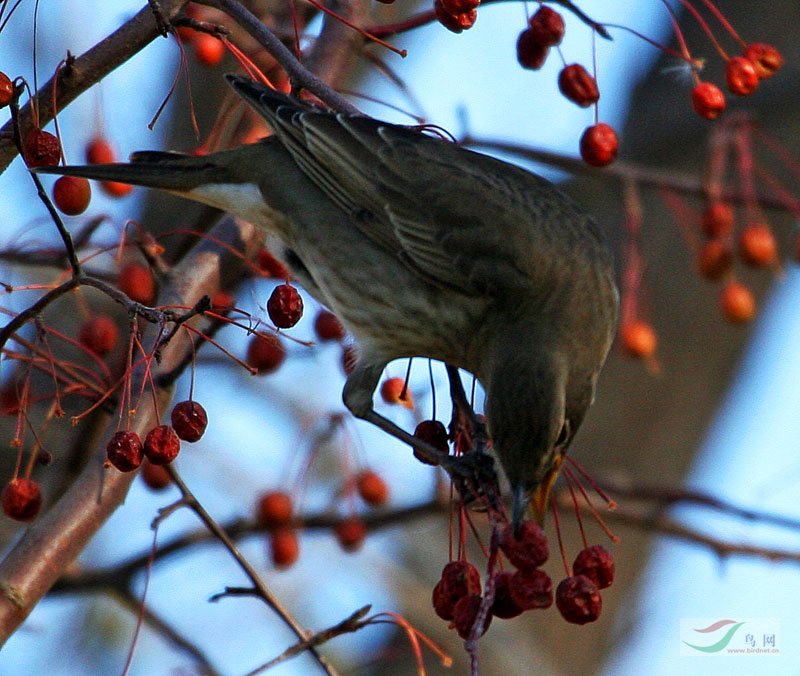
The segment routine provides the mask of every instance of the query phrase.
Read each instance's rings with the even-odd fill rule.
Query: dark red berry
[[[511,578],[509,582],[509,593],[514,603],[524,610],[539,609],[545,609],[551,607],[553,600],[552,581],[547,573],[538,569],[518,570]]]
[[[583,575],[590,579],[598,589],[604,589],[611,586],[614,578],[615,570],[613,555],[600,545],[593,545],[582,550],[575,559],[573,566],[573,571],[575,575]]]
[[[269,541],[271,558],[274,564],[277,568],[284,569],[289,567],[295,563],[299,557],[299,540],[295,530],[288,528],[281,528],[270,534]]]
[[[470,594],[480,594],[481,590],[480,574],[473,565],[465,561],[452,561],[444,566],[440,580],[434,588],[432,599],[435,612],[444,620],[452,621],[454,607],[458,600]]]
[[[274,335],[257,333],[253,335],[248,346],[246,360],[248,365],[256,369],[259,375],[269,374],[277,370],[286,358],[286,352],[280,340]]]
[[[185,400],[175,405],[171,413],[171,422],[176,434],[181,440],[189,442],[196,442],[202,437],[206,429],[208,421],[207,414],[204,408],[198,402],[191,400]]]
[[[314,321],[314,331],[320,341],[339,341],[343,339],[345,335],[345,331],[337,316],[327,310],[321,309],[317,314]]]
[[[456,33],[460,33],[472,27],[477,19],[477,10],[473,9],[467,12],[454,15],[446,11],[441,0],[434,0],[434,10],[437,20],[446,28],[452,32]]]
[[[541,6],[533,16],[529,19],[529,25],[535,39],[539,44],[546,47],[557,46],[562,42],[565,30],[565,24],[562,15],[554,10],[546,6]]]
[[[587,577],[583,575],[574,575],[561,581],[556,590],[556,605],[563,618],[568,622],[581,625],[598,620],[601,613],[602,605],[602,598],[595,584]]]
[[[584,161],[591,166],[602,167],[609,165],[616,159],[619,144],[616,133],[610,125],[601,122],[586,128],[580,139],[580,154]]]
[[[268,249],[261,249],[258,254],[257,259],[257,265],[259,269],[266,277],[286,280],[290,278],[290,273],[283,263],[273,256],[273,255]]]
[[[162,490],[171,484],[172,480],[166,468],[162,465],[156,465],[145,459],[141,468],[140,475],[145,484],[151,489],[155,491]]]
[[[154,465],[164,465],[173,461],[179,453],[180,449],[180,440],[174,429],[170,426],[166,425],[159,425],[150,430],[146,436],[144,442],[144,452],[147,459]]]
[[[118,339],[118,327],[112,318],[106,315],[101,314],[93,317],[85,321],[80,327],[78,337],[80,343],[85,347],[100,356],[104,356],[113,350],[117,343]]]
[[[480,0],[441,0],[442,8],[451,15],[456,15],[465,13],[476,9],[480,4]]]
[[[57,137],[50,133],[34,127],[28,134],[23,145],[23,156],[28,167],[34,167],[55,166],[59,163],[61,156],[61,148],[60,143]]]
[[[42,498],[40,486],[36,481],[25,478],[14,478],[4,488],[0,497],[3,511],[7,516],[15,520],[24,522],[30,521],[36,517],[42,505]]]
[[[712,238],[718,238],[725,237],[732,231],[734,223],[735,217],[733,209],[727,202],[719,201],[715,201],[707,205],[702,216],[702,222],[703,230],[707,237]]]
[[[293,501],[290,495],[283,491],[276,490],[267,492],[261,495],[258,500],[256,506],[256,518],[259,524],[264,527],[272,530],[281,527],[287,526],[291,522],[293,514]]]
[[[419,423],[415,428],[414,436],[418,438],[444,453],[449,453],[448,434],[444,424],[436,420],[427,420]],[[426,464],[437,464],[428,460],[424,457],[415,449],[414,454],[417,459]]]
[[[140,466],[144,457],[143,445],[138,434],[131,431],[119,431],[111,438],[106,447],[107,460],[119,471],[126,472],[134,470]]]
[[[559,88],[562,94],[569,100],[584,108],[588,107],[598,101],[600,97],[599,90],[595,79],[581,64],[572,64],[564,67],[559,74],[558,83]]]
[[[267,310],[271,320],[279,328],[290,328],[297,324],[303,313],[303,300],[297,289],[292,286],[287,282],[276,287],[273,291],[267,303]]]
[[[510,588],[510,580],[514,574],[509,571],[505,571],[496,574],[493,579],[494,591],[494,597],[491,609],[491,614],[502,619],[510,619],[518,616],[523,612],[523,608],[516,604],[511,595]]]
[[[730,248],[725,242],[718,239],[710,239],[702,245],[698,253],[697,262],[698,273],[703,277],[710,280],[719,280],[731,269],[732,261],[732,253]]]
[[[537,41],[530,28],[527,28],[519,34],[516,45],[518,63],[524,68],[534,70],[540,69],[544,64],[549,53],[549,47],[542,45]]]
[[[4,72],[0,71],[0,108],[7,106],[12,100],[14,89],[12,81]]]
[[[539,525],[532,522],[524,522],[521,527],[518,539],[514,533],[513,524],[507,524],[500,533],[499,546],[510,562],[519,569],[526,571],[536,569],[546,562],[549,555],[547,539],[543,529]]]
[[[456,630],[462,639],[467,640],[470,636],[476,621],[483,601],[483,597],[477,594],[471,594],[458,600],[453,609],[453,626]],[[489,612],[485,619],[481,630],[479,636],[485,634],[491,624],[492,616]]]

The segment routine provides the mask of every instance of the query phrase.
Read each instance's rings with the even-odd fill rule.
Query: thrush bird
[[[413,443],[413,437],[373,411],[373,395],[386,365],[396,358],[423,356],[472,372],[485,389],[488,433],[514,494],[513,522],[519,524],[529,503],[540,521],[562,458],[594,398],[595,383],[610,346],[617,319],[618,299],[611,256],[600,227],[550,182],[520,168],[413,129],[360,116],[326,111],[282,94],[238,75],[226,76],[235,91],[269,122],[275,134],[256,143],[202,156],[157,152],[135,152],[130,163],[40,169],[47,172],[154,187],[222,209],[260,226],[283,243],[279,254],[310,293],[336,313],[358,342],[361,356],[345,385],[342,399],[351,412]]]

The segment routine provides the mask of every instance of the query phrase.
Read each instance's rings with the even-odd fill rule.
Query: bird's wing
[[[241,81],[229,78],[238,92],[266,117],[301,169],[341,208],[349,212],[365,235],[389,251],[397,252],[404,261],[433,282],[470,294],[493,295],[500,289],[512,291],[530,286],[531,269],[539,255],[545,255],[546,235],[540,232],[542,220],[549,217],[551,210],[563,210],[565,197],[547,181],[516,167],[407,128],[357,116],[328,113],[295,101],[247,80]]]

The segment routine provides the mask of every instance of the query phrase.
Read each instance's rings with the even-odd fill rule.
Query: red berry
[[[511,595],[510,588],[510,580],[514,574],[509,571],[505,571],[496,574],[493,578],[494,593],[494,597],[491,609],[491,614],[502,619],[510,619],[516,617],[522,613],[523,609],[517,605]]]
[[[61,147],[58,138],[50,133],[34,127],[27,136],[23,145],[23,156],[28,167],[57,166],[61,157]]]
[[[537,43],[545,47],[556,46],[562,42],[565,30],[565,24],[562,15],[546,6],[541,6],[537,12],[533,15],[529,21],[530,28]]]
[[[195,55],[199,63],[211,67],[218,65],[222,60],[225,54],[225,46],[222,41],[208,33],[198,32],[192,41]]]
[[[726,80],[729,91],[735,95],[744,96],[750,95],[757,87],[759,80],[755,65],[750,59],[740,56],[729,59],[726,65]]]
[[[436,420],[427,420],[419,423],[415,429],[414,436],[418,438],[444,453],[449,453],[448,434],[444,424]],[[425,458],[414,448],[414,454],[417,459],[426,464],[433,464]]]
[[[299,557],[299,540],[295,530],[288,528],[281,528],[270,534],[269,541],[271,558],[274,564],[277,568],[284,569],[289,567],[295,563]]]
[[[131,431],[119,431],[111,438],[106,447],[107,460],[118,470],[124,472],[132,471],[140,466],[144,457],[143,445],[138,434]]]
[[[731,281],[722,290],[720,297],[720,304],[723,315],[730,322],[736,324],[746,323],[752,320],[755,315],[756,309],[756,302],[750,290],[742,284]]]
[[[773,233],[766,223],[752,223],[741,231],[739,239],[739,254],[743,262],[754,267],[762,267],[774,265],[777,261],[778,256],[777,245]]]
[[[476,9],[480,4],[480,0],[441,0],[443,10],[452,15],[462,14]]]
[[[569,100],[584,108],[588,107],[598,101],[600,97],[599,90],[595,79],[581,64],[572,64],[564,67],[559,74],[558,83],[559,88],[562,94]]]
[[[11,101],[13,96],[14,90],[13,82],[11,80],[4,72],[0,71],[0,108],[7,106]]]
[[[78,215],[84,212],[90,203],[91,197],[91,188],[88,180],[84,178],[69,176],[62,176],[56,180],[53,189],[53,201],[58,209],[67,215]]]
[[[411,393],[406,386],[404,378],[396,377],[388,378],[382,383],[380,391],[382,399],[389,404],[399,404],[409,409],[413,409],[414,405]]]
[[[335,535],[342,549],[348,552],[354,552],[361,548],[366,537],[367,533],[367,528],[363,521],[356,516],[351,516],[339,522],[334,529]]]
[[[437,19],[444,27],[453,32],[458,34],[472,27],[477,19],[477,10],[473,9],[467,12],[454,15],[447,12],[444,8],[441,0],[434,0],[434,11]]]
[[[202,437],[206,429],[208,421],[207,414],[204,408],[198,402],[191,400],[186,400],[176,404],[171,413],[171,423],[179,439],[189,442],[196,442]]]
[[[270,278],[287,280],[291,276],[285,265],[280,261],[267,249],[261,249],[258,254],[256,261],[257,266],[264,276]]]
[[[623,349],[631,356],[638,358],[646,358],[650,357],[655,353],[657,346],[657,336],[652,326],[647,322],[640,320],[635,320],[624,323],[620,329],[620,333]]]
[[[701,82],[693,88],[691,98],[694,109],[700,116],[710,120],[718,118],[724,111],[726,106],[726,102],[724,94],[720,88],[713,84],[708,82]]]
[[[113,181],[102,181],[100,184],[102,191],[107,195],[111,197],[118,198],[126,196],[132,192],[133,186],[129,184]]]
[[[520,33],[518,37],[516,46],[518,63],[524,68],[534,70],[540,69],[544,64],[549,53],[549,47],[544,46],[537,41],[531,29],[527,28]]]
[[[784,64],[784,59],[780,52],[773,46],[765,43],[751,43],[744,51],[743,56],[753,62],[757,74],[760,79],[765,79],[773,76]]]
[[[728,203],[721,201],[716,201],[711,203],[705,208],[702,218],[702,224],[704,233],[710,238],[725,237],[732,231],[734,223],[735,217],[734,211]]]
[[[170,426],[166,425],[159,425],[150,430],[146,436],[144,442],[144,452],[147,459],[152,463],[156,465],[164,465],[173,461],[177,456],[180,450],[180,440],[174,429]]]
[[[113,350],[117,343],[118,339],[118,327],[111,317],[103,314],[96,315],[84,322],[80,327],[78,337],[80,343],[85,347],[100,356],[104,356]]]
[[[364,502],[372,506],[381,506],[387,502],[389,495],[389,490],[387,484],[380,475],[373,471],[369,470],[363,470],[356,478],[356,485],[358,493]]]
[[[581,625],[595,621],[599,618],[602,607],[602,601],[600,593],[594,583],[587,577],[583,575],[574,575],[561,581],[556,591],[556,604],[562,616],[568,622]]]
[[[283,491],[271,491],[263,494],[259,497],[256,507],[256,517],[259,524],[268,529],[274,529],[286,526],[291,522],[293,514],[293,501],[289,494]]]
[[[138,262],[131,262],[124,265],[121,269],[118,276],[117,284],[120,290],[128,296],[131,300],[145,305],[149,305],[155,301],[156,295],[156,287],[155,280],[151,271],[146,265]]]
[[[326,310],[321,309],[316,316],[314,322],[314,327],[315,333],[320,341],[339,341],[343,339],[345,335],[345,331],[342,325],[334,314]]]
[[[573,566],[573,571],[575,575],[583,575],[590,579],[598,589],[604,589],[611,586],[614,578],[615,570],[615,566],[613,557],[605,548],[600,545],[593,545],[582,550],[575,559]]]
[[[456,630],[462,639],[467,640],[470,636],[476,621],[483,601],[483,597],[477,594],[471,594],[458,600],[453,609],[453,626]],[[486,617],[479,635],[485,634],[491,624],[492,616],[489,612]]]
[[[285,329],[293,327],[301,319],[303,312],[303,301],[301,296],[297,290],[287,282],[276,287],[273,291],[267,303],[267,310],[270,318],[276,327]]]
[[[598,167],[603,167],[612,163],[616,158],[618,150],[618,139],[616,133],[612,127],[605,123],[598,123],[585,129],[580,140],[580,153],[584,161],[591,166]]]
[[[236,300],[233,295],[225,291],[218,291],[211,300],[213,310],[218,313],[224,312],[235,308]]]
[[[718,239],[711,239],[704,243],[698,252],[697,265],[700,275],[705,278],[711,280],[719,280],[731,269],[732,259],[732,254],[729,246],[724,242]]]
[[[552,582],[550,576],[544,571],[537,569],[530,569],[526,570],[519,570],[513,574],[509,582],[509,593],[514,603],[523,610],[540,609],[549,608],[553,602]]]
[[[8,517],[18,521],[30,521],[36,517],[42,505],[42,498],[40,486],[36,481],[25,478],[14,478],[4,488],[0,497],[3,511]]]
[[[246,361],[249,366],[256,369],[259,375],[269,374],[277,370],[286,358],[286,352],[281,342],[276,336],[268,334],[256,333],[252,337],[248,346]]]
[[[92,164],[104,164],[116,162],[116,154],[112,146],[104,137],[98,136],[88,142],[85,153],[87,163]]]
[[[465,561],[458,561],[448,562],[443,568],[440,580],[434,588],[432,598],[434,609],[438,616],[445,620],[449,621],[453,619],[454,606],[462,598],[471,594],[480,594],[481,590],[480,574],[475,566]]]
[[[530,522],[524,522],[520,529],[519,538],[515,537],[513,525],[508,523],[500,533],[499,546],[510,562],[520,570],[533,570],[545,563],[549,555],[547,539],[543,529],[537,524]]]
[[[172,480],[168,472],[163,465],[157,465],[145,459],[141,467],[140,475],[145,484],[151,489],[155,491],[162,490],[169,486]]]

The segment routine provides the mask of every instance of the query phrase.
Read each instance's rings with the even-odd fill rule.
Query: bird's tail
[[[76,176],[103,181],[112,181],[140,186],[151,187],[178,193],[188,193],[200,186],[211,183],[226,183],[235,182],[229,168],[229,163],[220,161],[222,153],[216,153],[205,156],[196,156],[170,152],[145,151],[132,154],[129,163],[42,167],[34,169],[38,173]]]

